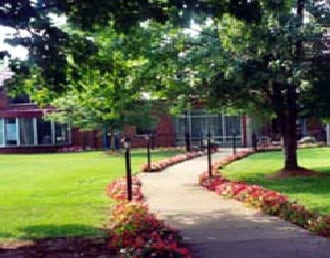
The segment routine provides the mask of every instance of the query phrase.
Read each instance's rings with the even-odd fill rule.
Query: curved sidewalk
[[[139,175],[143,185],[143,192],[152,211],[167,222],[181,231],[185,241],[189,244],[194,258],[302,258],[330,258],[330,240],[314,235],[303,229],[277,218],[264,215],[256,209],[249,208],[237,201],[223,198],[198,186],[198,175],[207,169],[206,157],[204,156],[169,167],[160,173],[144,173]],[[231,150],[223,150],[212,155],[214,161],[225,155],[229,155]]]

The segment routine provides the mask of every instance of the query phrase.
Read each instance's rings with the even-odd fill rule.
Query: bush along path
[[[174,156],[170,158],[164,159],[160,161],[151,163],[149,168],[148,163],[142,164],[144,165],[140,169],[144,172],[159,172],[163,170],[168,167],[181,162],[189,160],[194,158],[199,157],[206,154],[206,152],[204,151],[198,151],[194,152],[191,152],[183,154],[179,154]],[[214,152],[214,150],[211,151]]]
[[[236,182],[226,179],[219,171],[219,169],[228,164],[254,153],[250,151],[243,151],[236,154],[224,157],[212,164],[212,177],[210,178],[208,172],[203,172],[199,177],[199,184],[207,189],[225,197],[232,198],[250,205],[256,208],[260,208],[264,213],[273,216],[278,216],[283,219],[306,229],[319,235],[330,238],[330,215],[326,216],[322,216],[295,202],[290,201],[288,197],[278,192],[267,189],[257,185],[251,185],[244,182]]]
[[[164,223],[164,221],[157,219],[155,215],[150,212],[148,207],[144,200],[141,190],[141,183],[139,179],[135,177],[133,179],[133,201],[130,202],[126,201],[127,197],[127,190],[126,179],[123,178],[109,184],[106,189],[108,196],[119,202],[112,208],[110,219],[109,231],[110,237],[108,243],[108,247],[117,257],[124,258],[143,258],[162,257],[185,258],[191,258],[190,253],[188,249],[183,246],[181,236],[177,230]]]

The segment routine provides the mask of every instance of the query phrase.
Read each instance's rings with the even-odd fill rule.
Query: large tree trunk
[[[297,98],[296,87],[293,85],[286,85],[284,86],[277,83],[273,83],[272,82],[273,98],[273,102],[276,113],[279,120],[280,131],[281,137],[283,140],[283,145],[285,160],[284,166],[284,170],[298,170],[297,153],[296,125],[297,116],[298,112],[297,107]],[[285,90],[285,94],[282,95],[281,91]]]
[[[296,171],[300,168],[298,167],[297,154],[297,149],[296,128],[297,112],[298,114],[297,107],[297,94],[296,90],[297,90],[295,85],[287,85],[286,100],[286,109],[284,112],[284,116],[282,122],[282,134],[284,139],[285,157],[285,162],[284,169],[288,171]],[[298,26],[301,26],[303,24],[303,20],[304,8],[305,0],[297,0],[297,14],[299,21]],[[300,61],[302,53],[302,41],[298,40],[296,43],[296,51],[295,55],[298,62]],[[286,121],[284,126],[283,121]]]
[[[297,100],[296,87],[293,85],[286,85],[285,87],[277,83],[270,82],[272,86],[273,94],[273,102],[276,113],[279,120],[280,131],[281,137],[283,140],[283,152],[285,157],[284,170],[298,170],[297,153],[296,131],[297,109]],[[284,89],[286,89],[286,93],[282,95],[281,91]]]
[[[283,136],[284,140],[285,156],[285,160],[284,169],[287,170],[298,170],[297,153],[296,129],[296,125],[297,113],[295,110],[287,110],[287,112],[285,112],[285,122],[286,120],[285,130]]]

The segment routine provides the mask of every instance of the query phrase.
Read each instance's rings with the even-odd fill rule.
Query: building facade
[[[77,128],[72,128],[67,124],[61,124],[51,120],[44,119],[44,114],[53,109],[51,107],[45,108],[41,108],[30,102],[28,96],[20,96],[13,98],[8,96],[3,88],[0,88],[0,153],[20,153],[49,152],[70,151],[113,148],[112,143],[111,136],[96,130],[92,131],[82,131]],[[185,146],[187,138],[187,133],[192,146],[197,146],[202,147],[208,132],[211,132],[212,140],[220,146],[230,146],[235,134],[235,137],[237,146],[247,146],[248,143],[247,138],[246,118],[243,116],[213,115],[202,110],[198,110],[185,115],[174,117],[167,114],[160,115],[159,121],[152,133],[152,147],[172,147]],[[126,135],[130,137],[132,142],[132,146],[137,148],[147,146],[146,136],[147,132],[141,128],[131,127],[125,128],[120,137]]]
[[[47,112],[54,110],[50,107],[42,108],[31,102],[28,96],[24,96],[10,97],[2,86],[4,81],[12,76],[12,72],[0,72],[0,153],[18,153],[51,152],[103,149],[114,149],[113,142],[114,137],[103,131],[96,130],[90,131],[82,131],[67,124],[63,124],[50,120],[45,119],[44,116]],[[192,147],[202,147],[205,142],[207,134],[210,133],[213,142],[220,146],[226,147],[232,145],[233,139],[236,141],[236,145],[244,147],[251,146],[251,132],[249,124],[249,119],[244,116],[234,116],[228,115],[223,112],[217,115],[211,114],[199,107],[194,110],[190,110],[182,115],[175,117],[168,114],[159,113],[159,122],[152,132],[148,131],[143,128],[127,127],[120,133],[119,137],[130,136],[132,143],[132,147],[147,147],[147,141],[146,134],[151,133],[152,147],[172,147],[185,146],[188,139]]]
[[[78,129],[72,128],[66,124],[61,124],[54,121],[44,119],[44,113],[52,108],[41,108],[30,102],[28,96],[20,96],[13,98],[8,96],[4,88],[0,86],[0,153],[17,153],[40,152],[50,152],[89,149],[97,149],[101,147],[100,138],[97,131],[83,132]]]

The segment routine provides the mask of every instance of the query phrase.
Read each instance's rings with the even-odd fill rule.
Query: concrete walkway
[[[172,166],[161,172],[139,174],[143,184],[143,192],[152,211],[171,225],[180,229],[185,241],[189,243],[194,257],[205,258],[330,258],[330,240],[325,238],[313,235],[307,231],[277,218],[263,215],[257,209],[249,208],[234,200],[223,198],[198,186],[198,175],[207,168],[206,156]],[[225,155],[230,155],[230,150],[214,154],[212,159],[216,160]]]

